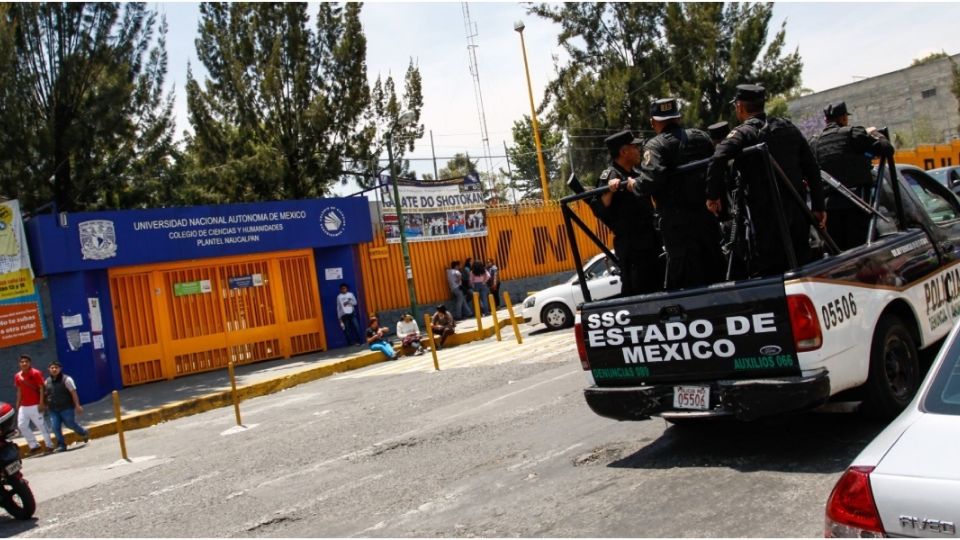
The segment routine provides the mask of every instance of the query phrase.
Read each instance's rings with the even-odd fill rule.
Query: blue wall
[[[320,301],[324,316],[324,327],[328,349],[339,348],[347,345],[345,335],[339,324],[336,308],[336,298],[339,293],[339,285],[345,282],[358,299],[359,305],[357,310],[359,319],[361,332],[365,331],[367,318],[367,311],[362,288],[362,282],[357,250],[356,246],[339,246],[341,247],[318,249],[314,251],[320,291]],[[327,269],[333,270],[338,268],[342,269],[342,278],[326,279]]]
[[[98,271],[76,272],[53,275],[48,278],[51,294],[51,307],[53,319],[53,333],[56,341],[57,357],[64,366],[64,372],[70,375],[76,383],[81,403],[98,400],[113,390],[122,388],[118,355],[107,274],[105,270]],[[92,297],[99,300],[102,326],[101,332],[94,332],[91,323],[91,312],[89,301]],[[67,337],[72,332],[90,337],[86,343],[78,343],[75,339],[72,346]],[[64,317],[75,321],[77,314],[82,321],[79,326],[65,328]],[[103,338],[103,348],[96,348],[97,335]]]
[[[97,400],[122,386],[107,268],[113,267],[309,248],[313,248],[318,275],[319,291],[328,349],[346,345],[337,319],[335,300],[340,282],[347,282],[360,300],[361,321],[365,320],[366,312],[360,287],[362,283],[356,245],[373,239],[367,198],[353,197],[207,206],[33,216],[26,224],[27,238],[35,274],[48,277],[51,297],[53,328],[58,357],[77,384],[80,398],[83,403]],[[92,297],[99,300],[103,331],[92,332],[89,302]],[[89,342],[81,343],[67,339],[70,333],[89,336]],[[341,269],[342,277],[326,280],[326,269]],[[83,319],[79,326],[64,328],[64,316],[69,326],[78,314]],[[98,334],[103,338],[103,348],[93,347]]]

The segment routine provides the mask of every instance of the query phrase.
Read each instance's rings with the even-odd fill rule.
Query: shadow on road
[[[0,536],[7,538],[30,530],[34,528],[38,525],[38,520],[36,517],[26,520],[18,520],[13,518],[4,512],[0,511]]]
[[[617,468],[658,469],[681,467],[728,467],[742,472],[763,471],[831,473],[842,472],[850,462],[886,425],[853,413],[838,414],[806,413],[759,422],[743,423],[728,421],[707,425],[671,426],[656,440],[632,454],[612,462],[608,466]]]

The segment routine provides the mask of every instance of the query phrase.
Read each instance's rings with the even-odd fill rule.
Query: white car
[[[826,505],[825,537],[882,537],[886,536],[956,538],[960,519],[960,360],[960,324],[953,328],[914,399],[904,411],[860,453],[836,484]]]
[[[537,292],[527,297],[523,303],[523,317],[525,322],[532,325],[542,323],[552,330],[573,326],[575,309],[583,302],[583,295],[580,289],[577,274],[575,273],[566,282]],[[584,272],[588,281],[587,285],[593,300],[605,299],[619,294],[621,290],[621,280],[617,266],[607,258],[605,254],[601,253],[594,257],[584,265]]]

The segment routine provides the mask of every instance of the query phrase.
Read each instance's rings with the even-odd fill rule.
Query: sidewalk
[[[119,391],[123,429],[127,431],[148,427],[158,423],[232,405],[229,371],[225,368],[174,379],[129,387]],[[301,384],[342,372],[358,369],[388,360],[380,353],[370,351],[365,347],[352,346],[333,350],[301,355],[293,358],[259,362],[254,364],[235,366],[237,392],[240,400],[270,394]],[[112,396],[108,395],[99,401],[84,405],[84,414],[77,419],[89,432],[91,439],[117,434]],[[457,333],[447,340],[444,350],[494,335],[492,315],[482,318],[482,336],[477,330],[476,318],[457,322]],[[506,308],[496,312],[503,339],[515,339]],[[64,434],[68,445],[81,439],[70,430],[64,427]],[[523,324],[519,306],[514,306],[514,315],[518,326]],[[27,447],[24,438],[14,439],[25,456]],[[43,439],[35,432],[40,443]]]

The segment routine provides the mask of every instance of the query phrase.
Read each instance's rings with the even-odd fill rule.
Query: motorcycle
[[[19,434],[16,425],[16,409],[7,403],[0,401],[0,505],[15,518],[21,520],[28,520],[34,515],[36,508],[35,499],[27,481],[21,473],[22,463],[18,446],[10,440]]]

